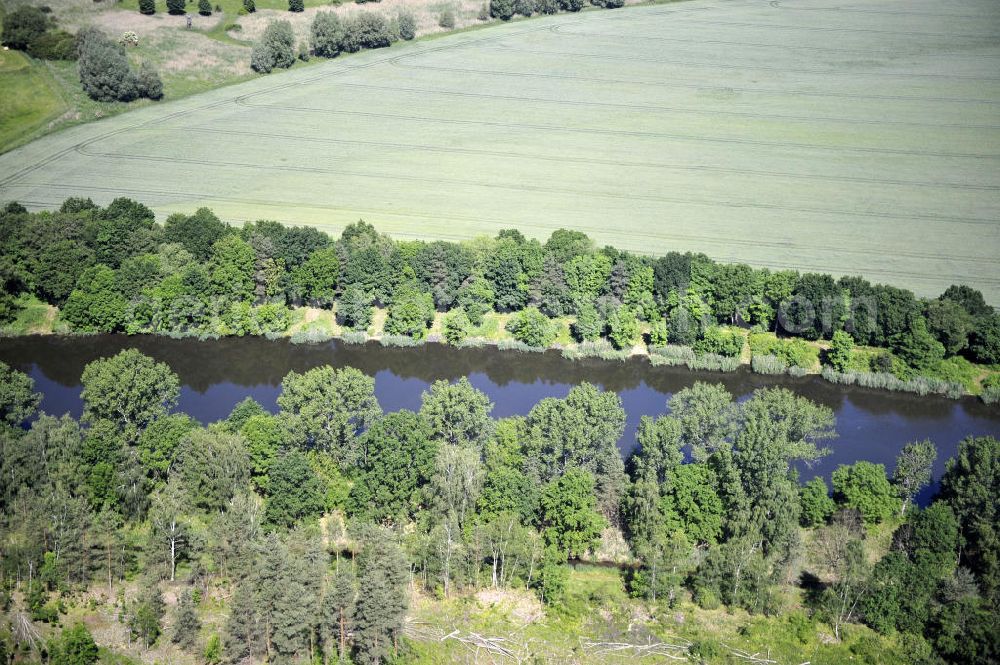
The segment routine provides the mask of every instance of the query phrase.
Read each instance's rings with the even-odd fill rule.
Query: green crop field
[[[993,0],[851,0],[843,4],[820,0],[697,1],[533,19],[364,53],[158,105],[57,133],[0,156],[0,199],[16,199],[31,207],[53,207],[69,195],[91,196],[103,203],[121,194],[142,200],[162,214],[208,206],[230,221],[264,218],[336,230],[361,217],[397,237],[462,239],[512,226],[539,238],[562,226],[586,231],[600,243],[641,251],[693,250],[724,260],[771,267],[858,274],[934,296],[952,283],[970,283],[1000,305],[1000,6]]]

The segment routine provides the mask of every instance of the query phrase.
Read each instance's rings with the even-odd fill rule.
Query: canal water
[[[955,453],[959,441],[968,435],[1000,435],[1000,409],[971,398],[952,400],[834,385],[814,376],[797,378],[756,375],[745,369],[729,374],[691,371],[685,368],[653,367],[642,357],[620,362],[591,359],[569,361],[556,352],[538,354],[500,351],[492,347],[461,349],[433,343],[411,348],[387,348],[375,343],[348,345],[336,341],[306,346],[254,337],[204,341],[146,336],[101,335],[81,337],[39,336],[0,339],[0,360],[32,376],[43,395],[42,408],[46,413],[81,415],[80,380],[85,364],[131,347],[169,365],[178,376],[183,387],[177,408],[206,424],[226,417],[234,405],[249,395],[270,410],[275,411],[281,380],[290,370],[301,372],[323,364],[354,367],[375,378],[376,394],[384,410],[419,409],[422,392],[437,379],[456,380],[464,375],[495,403],[494,418],[526,413],[543,397],[564,397],[572,387],[586,381],[619,394],[627,415],[627,425],[619,446],[625,456],[635,447],[635,431],[641,415],[657,416],[668,412],[666,402],[673,393],[700,381],[722,384],[738,398],[747,398],[756,388],[783,386],[834,410],[839,437],[826,444],[832,452],[810,468],[801,468],[802,477],[828,476],[839,465],[865,460],[882,463],[891,471],[897,453],[907,442],[928,438],[940,449],[934,478],[943,472],[946,459]],[[925,503],[933,493],[933,486],[918,497]]]

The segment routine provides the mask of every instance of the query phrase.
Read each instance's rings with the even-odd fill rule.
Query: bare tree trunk
[[[340,660],[343,661],[346,653],[346,626],[345,611],[343,607],[340,610],[339,624],[340,632],[339,655]]]

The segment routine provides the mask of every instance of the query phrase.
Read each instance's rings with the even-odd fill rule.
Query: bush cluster
[[[393,28],[385,18],[379,14],[359,10],[342,21],[335,12],[318,12],[311,25],[311,38],[313,54],[321,57],[332,58],[343,52],[353,53],[364,49],[381,48],[389,46],[393,40]],[[395,27],[402,39],[412,39],[415,35],[415,20],[411,14],[404,12],[397,19]]]
[[[267,26],[260,40],[255,43],[251,51],[251,66],[256,72],[269,73],[276,68],[289,68],[295,62],[294,35],[289,21],[272,21]]]
[[[77,58],[78,45],[76,36],[57,28],[55,22],[41,8],[26,5],[18,8],[7,14],[3,21],[2,43],[13,49],[25,51],[33,57],[45,60],[73,60]]]
[[[414,39],[416,35],[416,20],[412,12],[406,11],[401,11],[397,17],[396,22],[397,29],[399,36],[402,40],[407,41]]]
[[[94,100],[104,102],[117,101],[126,102],[141,98],[161,99],[163,95],[163,86],[158,73],[147,63],[142,63],[138,70],[134,70],[129,62],[124,47],[112,41],[97,29],[86,29],[79,34],[80,45],[78,64],[81,83],[85,92]]]

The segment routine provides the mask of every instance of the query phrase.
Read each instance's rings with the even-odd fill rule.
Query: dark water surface
[[[347,345],[337,342],[314,345],[299,345],[260,338],[232,338],[214,341],[180,340],[150,336],[103,335],[87,337],[38,336],[0,339],[0,360],[32,376],[43,395],[42,409],[48,413],[81,415],[80,378],[85,364],[131,347],[171,366],[183,385],[178,409],[205,423],[225,418],[234,405],[249,395],[270,410],[275,410],[281,379],[291,370],[300,372],[321,365],[352,366],[375,378],[376,393],[384,410],[419,409],[421,393],[433,380],[466,377],[495,402],[494,417],[525,414],[544,396],[564,397],[573,385],[588,381],[620,395],[627,414],[626,432],[618,447],[626,454],[635,446],[634,435],[640,416],[665,414],[669,395],[698,381],[720,383],[741,399],[758,387],[782,386],[835,410],[839,437],[827,444],[833,451],[812,469],[802,469],[803,476],[828,475],[839,465],[867,459],[893,468],[896,455],[905,443],[929,437],[941,451],[934,471],[937,478],[962,438],[969,435],[1000,435],[1000,408],[989,407],[972,398],[957,400],[909,395],[833,385],[816,377],[776,377],[756,375],[744,370],[730,374],[691,371],[684,368],[653,367],[640,357],[623,363],[597,360],[568,361],[555,352],[540,354],[497,351],[493,348],[461,349],[435,344],[412,348],[386,348],[377,344]]]

